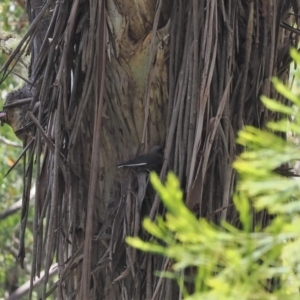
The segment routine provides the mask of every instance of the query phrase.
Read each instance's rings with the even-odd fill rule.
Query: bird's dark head
[[[152,152],[156,152],[163,155],[164,151],[164,147],[159,145],[156,145],[152,147],[150,151],[152,154]]]

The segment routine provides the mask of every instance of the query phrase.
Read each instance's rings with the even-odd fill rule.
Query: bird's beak
[[[2,127],[4,123],[7,122],[7,117],[6,112],[2,111],[0,113],[0,117],[1,125]]]

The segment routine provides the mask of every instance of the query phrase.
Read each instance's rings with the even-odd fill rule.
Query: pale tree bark
[[[198,216],[206,217],[215,222],[225,219],[234,224],[238,224],[238,216],[232,205],[232,193],[236,179],[231,164],[240,150],[235,143],[236,132],[246,124],[264,127],[266,121],[275,117],[261,105],[259,97],[262,93],[272,97],[278,97],[270,82],[270,76],[279,76],[284,80],[288,79],[289,46],[297,43],[297,28],[292,27],[296,21],[292,13],[298,11],[297,1],[202,1],[192,0],[156,1],[98,0],[80,1],[50,1],[40,6],[34,1],[27,1],[32,9],[38,7],[32,15],[29,33],[24,41],[35,47],[30,76],[35,87],[33,99],[27,110],[31,112],[35,103],[39,101],[39,115],[27,113],[27,119],[35,123],[36,131],[27,159],[24,196],[26,201],[26,191],[30,190],[32,169],[36,167],[35,235],[33,253],[32,278],[45,270],[43,298],[54,292],[62,299],[180,299],[181,295],[174,281],[155,276],[154,271],[170,270],[171,264],[167,259],[138,252],[125,244],[126,235],[147,237],[141,226],[141,219],[146,216],[153,218],[164,211],[147,182],[147,172],[139,170],[117,169],[117,164],[149,151],[153,145],[165,146],[164,163],[161,173],[162,180],[168,170],[173,170],[178,176],[185,192],[187,204]],[[59,279],[53,287],[46,286],[50,267],[53,262],[58,262]],[[261,212],[254,220],[266,225],[268,216]],[[21,250],[20,261],[25,256]]]

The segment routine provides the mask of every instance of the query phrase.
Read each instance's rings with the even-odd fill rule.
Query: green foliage
[[[6,31],[12,32],[16,32],[20,34],[24,33],[28,25],[27,18],[26,19],[24,8],[25,8],[25,4],[20,1],[2,0],[1,0],[0,7],[0,20],[1,28]],[[19,4],[22,3],[22,6]]]
[[[4,176],[22,151],[22,145],[8,125],[0,127],[0,198],[0,214],[5,211],[18,200],[22,197],[22,165],[17,166],[6,178]],[[0,298],[5,295],[7,287],[12,285],[6,283],[9,278],[17,277],[12,283],[17,286],[28,280],[29,276],[24,271],[20,271],[16,257],[18,250],[18,245],[20,217],[20,211],[0,221],[0,249]],[[0,70],[7,59],[10,51],[6,51],[11,45],[12,37],[17,37],[23,34],[28,27],[28,23],[24,7],[20,6],[17,1],[1,0],[0,5]],[[23,83],[16,75],[11,75],[0,85],[0,110],[2,110],[3,103],[6,96],[9,92],[17,87],[21,87]],[[14,71],[21,74],[26,77],[27,70],[18,65]],[[27,232],[28,238],[28,242],[31,242],[31,233]]]
[[[268,131],[263,131],[249,126],[239,133],[237,142],[246,148],[233,165],[240,176],[233,199],[240,216],[242,229],[236,228],[226,222],[218,226],[210,223],[204,219],[198,219],[188,210],[184,204],[178,181],[172,173],[168,175],[166,182],[162,184],[156,174],[151,174],[151,181],[168,211],[165,218],[159,217],[153,222],[147,218],[143,223],[144,227],[153,237],[150,242],[146,242],[136,237],[128,237],[127,242],[132,246],[141,250],[164,255],[173,263],[173,272],[159,274],[177,279],[185,299],[299,299],[300,281],[300,258],[299,254],[300,244],[300,198],[299,179],[281,176],[273,170],[285,164],[293,164],[300,159],[300,148],[292,139],[286,141],[271,131],[283,132],[288,134],[292,131],[296,136],[300,136],[300,120],[299,116],[300,102],[300,97],[293,92],[277,79],[273,79],[273,83],[277,91],[286,97],[292,105],[288,106],[266,97],[262,97],[263,104],[272,111],[279,112],[285,116],[281,121],[268,123]],[[253,207],[256,212],[264,209],[275,216],[266,228],[253,227],[252,213]],[[189,274],[197,274],[192,277],[195,286],[194,294],[187,293],[185,282],[190,281]],[[292,50],[291,55],[296,64],[300,64],[300,55],[296,50]],[[271,278],[280,280],[280,286],[273,285],[272,293],[268,288]],[[299,79],[299,73],[295,76]]]
[[[16,46],[17,41],[21,38],[18,38],[27,30],[28,26],[28,22],[26,14],[24,10],[25,6],[25,1],[23,5],[24,6],[20,6],[21,1],[0,0],[0,69],[7,59],[9,55],[12,51],[12,48]],[[7,93],[8,92],[20,84],[20,79],[16,76],[11,74],[1,85],[0,92],[0,98],[4,98]],[[18,65],[14,71],[26,77],[26,70]]]

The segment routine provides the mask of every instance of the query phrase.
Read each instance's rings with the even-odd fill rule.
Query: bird
[[[147,153],[137,157],[124,163],[119,164],[116,168],[122,168],[126,167],[133,168],[137,168],[137,167],[150,170],[157,170],[161,168],[163,163],[163,153],[164,149],[162,146],[156,145],[157,146],[153,146],[151,150]]]

